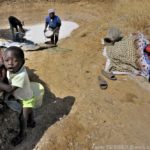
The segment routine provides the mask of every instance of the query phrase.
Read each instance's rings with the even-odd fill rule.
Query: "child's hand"
[[[7,101],[11,98],[9,97],[12,96],[12,93],[6,93],[4,99],[6,101]]]

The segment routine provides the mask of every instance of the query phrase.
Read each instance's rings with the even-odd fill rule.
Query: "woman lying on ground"
[[[119,42],[118,40],[112,43],[105,43],[104,42],[105,46],[103,50],[103,55],[107,58],[104,70],[105,72],[105,77],[107,74],[107,77],[113,73],[114,74],[127,74],[140,75],[144,77],[148,80],[149,80],[150,76],[150,63],[148,63],[148,58],[146,57],[148,53],[145,52],[145,48],[148,46],[149,42],[147,38],[144,34],[138,32],[138,33],[131,34],[128,36],[124,36]],[[114,36],[114,32],[113,31],[111,37],[115,37]],[[117,34],[116,38],[119,34]]]

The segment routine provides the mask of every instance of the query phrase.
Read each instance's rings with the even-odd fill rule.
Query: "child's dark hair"
[[[10,47],[5,50],[5,52],[9,51],[13,51],[16,58],[23,60],[24,60],[24,54],[23,50],[19,47],[13,46]]]

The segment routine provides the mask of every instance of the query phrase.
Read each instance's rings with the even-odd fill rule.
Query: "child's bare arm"
[[[13,86],[10,85],[2,82],[0,82],[0,89],[7,92],[7,93],[11,93],[17,89],[17,87]]]
[[[4,100],[8,100],[9,98],[12,94],[17,88],[18,87],[12,86],[10,85],[1,81],[0,82],[0,87],[1,91],[5,91],[4,98]]]

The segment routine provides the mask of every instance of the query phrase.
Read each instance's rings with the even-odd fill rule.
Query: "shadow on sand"
[[[62,98],[56,97],[50,90],[46,84],[46,83],[39,79],[39,75],[38,77],[34,72],[37,70],[34,70],[27,68],[30,78],[31,76],[31,81],[38,82],[42,84],[45,88],[45,93],[43,101],[42,107],[39,108],[35,110],[35,115],[36,127],[32,129],[28,129],[27,134],[27,138],[19,145],[15,147],[11,146],[10,147],[9,149],[12,150],[32,150],[33,148],[37,143],[43,135],[46,130],[52,125],[56,122],[60,120],[64,115],[68,115],[75,101],[75,97],[71,96],[69,96]]]

